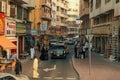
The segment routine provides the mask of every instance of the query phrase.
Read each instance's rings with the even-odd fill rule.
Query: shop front
[[[0,12],[0,48],[6,50],[7,54],[7,58],[9,59],[10,58],[10,54],[11,56],[13,52],[12,51],[12,50],[16,51],[17,47],[16,44],[13,43],[13,41],[17,42],[17,40],[15,39],[11,41],[11,40],[8,38],[13,37],[15,38],[16,30],[16,22],[12,19],[5,17],[4,13]]]
[[[12,43],[9,39],[6,38],[8,37],[6,37],[2,35],[1,37],[0,35],[0,48],[3,48],[1,49],[6,50],[7,54],[7,59],[9,59],[11,54],[11,50],[14,49],[18,48],[17,47],[16,45]]]
[[[26,25],[23,23],[17,22],[16,25],[16,34],[18,41],[18,54],[20,55],[24,54],[25,50],[24,52],[24,44],[25,46],[24,41],[26,34]]]
[[[97,53],[104,54],[105,57],[108,57],[109,53],[110,54],[108,50],[109,50],[110,46],[109,48],[110,36],[110,26],[108,25],[104,25],[102,26],[93,27],[92,30],[92,34],[94,35],[93,40],[93,45],[95,48]]]
[[[17,41],[18,43],[16,36],[16,21],[15,20],[8,17],[6,17],[5,20],[5,35],[11,42],[17,46]],[[11,54],[18,54],[17,51],[17,49],[11,49]]]

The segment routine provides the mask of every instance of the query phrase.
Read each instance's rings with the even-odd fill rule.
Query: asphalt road
[[[73,50],[71,46],[70,49],[71,47],[70,52],[70,54],[66,56],[68,57],[65,59],[52,59],[48,58],[50,59],[46,61],[41,61],[39,62],[39,66],[40,80],[79,80],[79,77],[76,71],[74,70],[71,59],[72,57]]]

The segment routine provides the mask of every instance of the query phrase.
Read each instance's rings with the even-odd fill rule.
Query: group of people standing
[[[82,58],[82,59],[88,56],[88,54],[89,44],[87,40],[82,39],[81,38],[79,42],[78,40],[75,44],[75,50],[74,48],[75,54],[75,58]]]

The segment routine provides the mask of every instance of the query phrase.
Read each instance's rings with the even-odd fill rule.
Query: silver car
[[[51,50],[51,59],[56,58],[62,58],[66,59],[66,57],[68,53],[67,47],[65,45],[61,45],[58,44],[54,45],[54,46]]]
[[[12,74],[8,73],[0,73],[0,80],[31,80],[25,75],[18,75],[16,76]]]

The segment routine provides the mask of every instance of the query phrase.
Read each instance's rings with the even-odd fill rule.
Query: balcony
[[[50,20],[52,19],[50,14],[46,13],[44,13],[44,15],[42,17],[43,21],[44,20],[52,21]]]
[[[43,7],[53,8],[52,7],[50,2],[45,2],[45,0],[42,4],[42,8]]]
[[[61,17],[68,18],[67,14],[66,13],[58,12],[57,11],[57,15]]]
[[[82,9],[80,14],[80,18],[84,17],[85,15],[89,15],[89,8],[86,8]]]
[[[26,4],[26,1],[24,0],[10,0],[10,2],[22,4]]]
[[[56,23],[57,26],[66,26],[68,25],[64,22],[58,21]]]
[[[25,6],[30,10],[31,10],[35,8],[35,0],[22,0],[24,1],[28,4],[24,4],[24,6]]]

